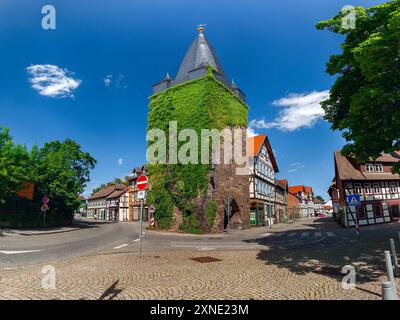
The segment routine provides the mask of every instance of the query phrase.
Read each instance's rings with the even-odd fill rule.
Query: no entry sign
[[[137,179],[136,186],[138,190],[142,190],[146,189],[148,181],[148,180],[147,176],[143,175],[142,175]]]

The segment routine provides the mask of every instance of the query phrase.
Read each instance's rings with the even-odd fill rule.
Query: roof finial
[[[197,30],[200,32],[198,33],[203,33],[205,29],[206,24],[199,24]]]

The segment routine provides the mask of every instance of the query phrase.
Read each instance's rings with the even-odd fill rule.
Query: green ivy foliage
[[[228,88],[214,77],[212,68],[209,67],[207,74],[203,77],[170,88],[151,97],[148,116],[148,129],[162,129],[168,138],[169,121],[176,121],[178,133],[183,129],[194,129],[199,137],[199,163],[201,146],[200,135],[202,129],[216,129],[220,131],[228,127],[246,127],[248,121],[247,116],[248,106],[241,100]],[[194,203],[196,199],[206,194],[209,185],[211,165],[207,164],[170,164],[166,165],[156,164],[149,164],[149,174],[153,184],[148,196],[149,203],[153,203],[157,206],[156,217],[161,228],[168,228],[173,221],[172,212],[175,206],[182,212],[185,223],[184,229],[202,227],[198,222],[205,220],[209,227],[213,225],[209,223],[208,212],[200,212]],[[187,142],[178,142],[178,151],[181,146]]]

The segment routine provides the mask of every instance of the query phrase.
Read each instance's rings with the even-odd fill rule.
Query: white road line
[[[321,237],[321,232],[315,232],[314,235],[316,237]]]
[[[138,238],[132,241],[136,242],[140,240],[140,239],[141,238]]]
[[[43,250],[24,250],[22,251],[0,251],[0,253],[2,253],[8,255],[16,254],[31,253],[42,251]]]
[[[310,232],[303,232],[301,235],[301,237],[308,237],[309,233]]]
[[[293,233],[289,233],[288,236],[291,237],[295,236],[297,233],[295,232]]]
[[[267,237],[273,235],[272,233],[264,233],[260,235],[263,237]]]
[[[117,246],[112,249],[120,249],[124,247],[128,246],[128,244],[124,244]]]
[[[328,232],[326,233],[328,237],[335,237],[335,234],[332,232]]]

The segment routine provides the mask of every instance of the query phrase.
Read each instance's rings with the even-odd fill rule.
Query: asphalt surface
[[[328,249],[332,245],[353,241],[367,241],[371,238],[381,235],[386,238],[393,237],[397,242],[400,223],[395,223],[361,228],[360,234],[356,234],[355,229],[345,229],[339,226],[329,218],[313,218],[299,221],[292,224],[282,224],[276,225],[271,228],[267,227],[252,228],[248,230],[232,230],[228,233],[205,235],[186,235],[163,232],[156,232],[144,231],[142,242],[142,248],[143,252],[160,251],[188,251],[197,250],[201,251],[238,250],[260,250],[269,249],[286,250],[311,249],[317,246],[324,246]],[[63,233],[36,235],[6,235],[0,236],[0,267],[6,268],[48,263],[78,257],[98,254],[128,252],[138,256],[139,250],[139,223],[107,223],[106,222],[89,222],[87,226],[73,231]]]
[[[95,254],[104,250],[133,242],[133,240],[138,239],[138,228],[135,224],[112,223],[99,223],[95,222],[81,227],[80,229],[68,232],[38,235],[6,235],[0,236],[0,267],[9,267],[22,266],[62,260],[82,256]]]

